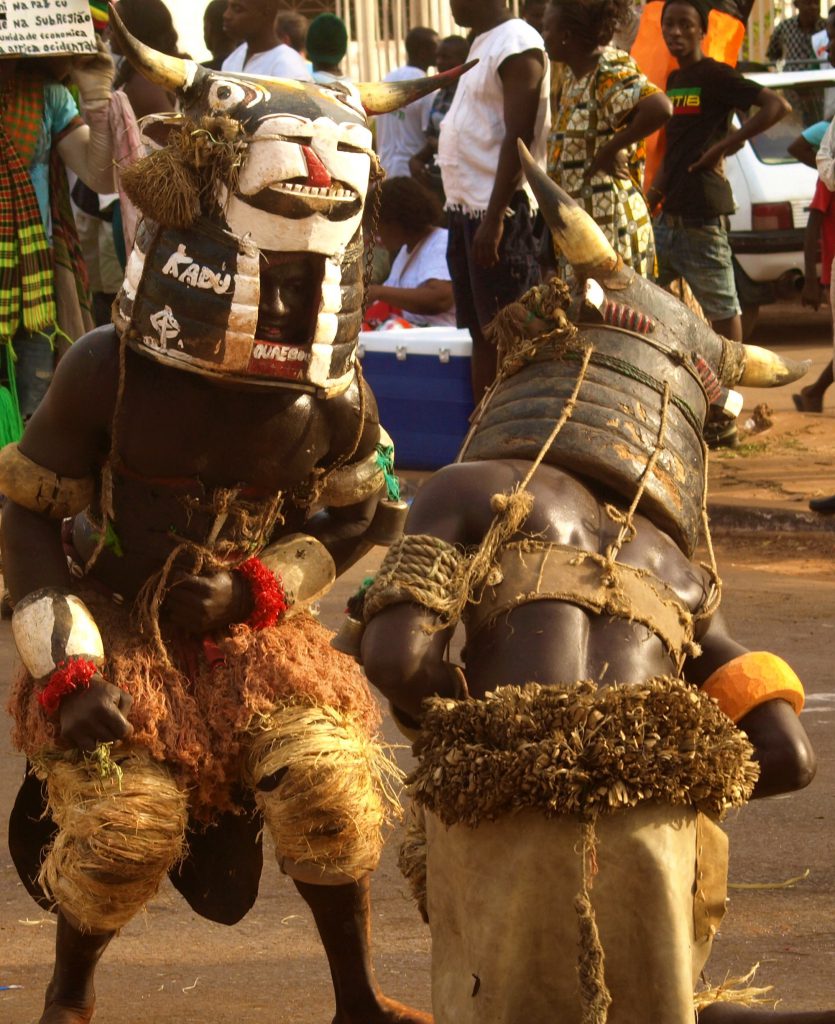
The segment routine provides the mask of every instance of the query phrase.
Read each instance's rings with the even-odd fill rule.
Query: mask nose
[[[312,187],[327,188],[331,186],[332,182],[330,175],[324,165],[311,147],[303,144],[301,148],[307,164],[308,174],[306,185]]]

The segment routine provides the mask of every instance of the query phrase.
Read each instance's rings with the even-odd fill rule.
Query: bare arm
[[[503,88],[503,107],[505,134],[500,150],[495,180],[486,212],[473,239],[473,256],[476,264],[486,267],[494,266],[498,261],[498,251],[502,236],[505,212],[520,182],[521,174],[517,144],[519,138],[529,147],[533,138],[540,99],[540,89],[545,72],[544,53],[539,50],[529,50],[506,59],[498,69]]]
[[[821,297],[821,288],[817,270],[817,262],[821,229],[824,216],[821,211],[814,209],[810,211],[804,235],[804,283],[802,293],[802,304],[810,306],[816,310],[820,307]]]
[[[751,798],[759,798],[797,790],[806,787],[814,777],[816,769],[815,755],[807,734],[792,706],[785,700],[773,699],[759,705],[745,715],[737,724],[748,737],[754,747],[754,756],[760,766],[760,775]],[[700,686],[719,668],[731,660],[747,652],[745,648],[731,637],[721,613],[716,612],[700,641],[703,654],[685,664],[685,675],[688,681]]]
[[[762,88],[753,103],[759,108],[753,116],[745,120],[740,127],[712,146],[693,164],[689,167],[689,171],[709,170],[715,167],[723,157],[737,152],[746,141],[765,131],[784,117],[792,110],[791,105],[778,93],[767,88]]]
[[[47,394],[30,422],[19,447],[22,453],[39,465],[67,477],[80,478],[96,474],[107,449],[107,427],[111,420],[117,373],[116,343],[112,333],[106,329],[91,333],[76,343],[61,360]],[[60,535],[60,523],[9,501],[4,510],[0,532],[5,580],[14,602],[40,587],[72,588]],[[121,740],[133,731],[126,718],[132,699],[96,673],[87,688],[75,692],[61,701],[59,721],[62,741],[77,747],[91,750],[97,743]]]
[[[453,304],[453,292],[451,282],[447,280],[429,279],[417,287],[407,288],[384,285],[371,285],[368,290],[368,297],[370,302],[382,300],[396,307],[412,313],[432,315],[442,313],[451,309]]]
[[[115,339],[106,337],[110,332],[105,329],[91,333],[75,343],[61,360],[46,396],[29,423],[19,447],[22,453],[37,464],[62,476],[78,479],[95,475],[107,448],[107,427],[110,421],[117,368]],[[69,587],[69,576],[60,537],[60,523],[8,501],[4,510],[1,531],[5,581],[14,603],[38,587]]]
[[[57,143],[57,150],[63,162],[95,192],[107,193],[115,191],[111,136],[109,124],[108,109],[114,69],[110,56],[100,41],[98,52],[93,55],[74,58],[71,68],[71,77],[80,90],[82,110],[87,122],[65,136]]]
[[[817,149],[810,144],[801,134],[787,148],[787,152],[797,160],[813,169],[816,169],[816,161]]]
[[[413,601],[386,606],[367,624],[362,646],[363,665],[369,679],[393,705],[415,719],[419,718],[423,701],[431,695],[454,696],[458,693],[456,680],[450,672],[445,656],[455,625],[438,629],[439,621],[435,613]],[[450,543],[466,547],[479,542],[493,515],[489,505],[489,496],[495,488],[478,486],[482,471],[478,464],[461,464],[446,467],[431,477],[419,491],[412,505],[406,525],[405,534],[428,534]]]
[[[672,115],[672,105],[665,93],[657,92],[645,97],[638,102],[624,124],[608,142],[598,150],[586,173],[589,177],[601,171],[613,176],[617,175],[615,160],[618,153],[635,143],[642,140],[662,128]]]

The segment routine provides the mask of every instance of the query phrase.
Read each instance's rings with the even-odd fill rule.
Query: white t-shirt
[[[305,60],[295,49],[283,43],[269,50],[256,53],[247,60],[247,44],[243,43],[224,60],[222,70],[228,72],[238,72],[269,77],[312,81],[310,70]]]
[[[478,59],[478,63],[460,78],[452,104],[441,125],[437,161],[440,167],[448,209],[458,209],[475,216],[486,212],[495,179],[500,148],[505,136],[502,81],[498,69],[509,57],[531,50],[541,50],[544,74],[542,80],[531,152],[539,164],[544,166],[548,128],[549,65],[541,35],[524,20],[514,18],[501,23],[494,28],[475,37],[469,52],[468,60]],[[534,197],[526,185],[532,203]]]
[[[423,109],[428,96],[409,104],[398,111],[376,116],[376,151],[387,177],[411,176],[408,164],[409,158],[422,149],[426,141],[423,129]],[[403,81],[425,77],[426,73],[423,69],[408,65],[394,70],[385,76],[384,82]]]
[[[415,249],[409,252],[405,245],[401,247],[393,262],[389,276],[385,282],[385,286],[404,288],[416,288],[433,279],[451,281],[446,255],[448,234],[447,229],[435,228],[429,236]],[[437,314],[419,314],[403,311],[403,318],[418,327],[423,326],[455,325],[457,320],[454,305],[450,310]]]

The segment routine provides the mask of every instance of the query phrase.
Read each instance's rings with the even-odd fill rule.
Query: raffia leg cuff
[[[118,758],[120,772],[102,778],[98,765],[89,760],[57,760],[45,766],[49,811],[60,829],[42,865],[39,881],[45,891],[83,930],[99,932],[119,931],[156,893],[163,878],[183,855],[187,814],[187,796],[164,765],[153,761],[143,750]]]
[[[327,885],[342,885],[358,880],[376,867],[382,849],[384,829],[400,806],[393,787],[400,781],[400,772],[383,748],[351,717],[332,708],[291,706],[275,711],[254,731],[247,763],[249,779],[255,790],[256,800],[275,843],[277,860],[283,871],[298,881]]]

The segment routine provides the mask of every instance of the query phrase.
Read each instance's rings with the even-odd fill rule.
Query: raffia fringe
[[[732,1003],[747,1006],[761,1006],[768,1003],[774,1007],[778,1000],[769,997],[768,993],[773,992],[773,986],[755,987],[750,985],[760,965],[756,963],[746,975],[734,978],[727,978],[717,986],[709,986],[695,993],[694,998],[694,1008],[697,1012],[716,1002]]]
[[[383,845],[383,833],[400,814],[398,791],[403,776],[386,747],[370,738],[362,722],[333,708],[288,706],[260,720],[246,763],[247,781],[255,787],[256,798],[279,855],[299,864],[312,864],[328,872],[338,871],[356,880],[375,868]],[[258,789],[259,783],[273,776],[279,779],[274,788]]]
[[[422,733],[414,747],[420,763],[408,781],[413,798],[447,825],[466,824],[473,827],[525,807],[538,809],[547,815],[584,814],[633,806],[646,799],[693,807],[715,816],[748,800],[759,773],[751,745],[712,700],[680,680],[659,677],[641,685],[616,686],[600,690],[590,681],[571,687],[502,687],[484,698],[459,701],[436,698],[427,701]]]
[[[101,763],[75,754],[53,756],[36,766],[39,776],[46,778],[49,812],[60,830],[44,861],[39,878],[44,891],[85,930],[114,931],[124,926],[156,893],[163,876],[183,857],[187,816],[187,796],[166,767],[152,760],[146,750],[117,755],[115,768],[109,773],[101,771]]]

